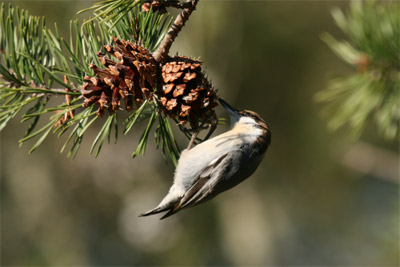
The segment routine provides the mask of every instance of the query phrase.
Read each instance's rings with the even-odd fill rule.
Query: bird
[[[230,113],[231,125],[230,130],[198,144],[194,147],[183,150],[175,170],[173,185],[170,188],[168,193],[156,208],[139,215],[142,216],[147,216],[159,213],[166,212],[160,219],[164,219],[172,215],[185,208],[189,208],[209,200],[221,193],[235,186],[243,181],[253,174],[262,160],[267,150],[271,143],[271,132],[269,126],[256,112],[249,110],[239,110],[232,108],[224,99],[218,98],[220,104]]]

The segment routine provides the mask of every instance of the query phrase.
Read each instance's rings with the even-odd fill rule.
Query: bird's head
[[[220,98],[219,97],[219,101],[222,106],[230,113],[231,117],[231,124],[232,126],[236,124],[237,123],[249,124],[260,125],[268,129],[268,127],[264,120],[262,119],[260,115],[253,111],[249,110],[238,110],[230,106],[227,102]]]
[[[238,110],[233,108],[226,102],[219,97],[219,101],[224,108],[230,113],[231,117],[231,126],[235,129],[242,129],[239,131],[244,131],[245,133],[258,135],[258,138],[255,139],[255,142],[260,144],[262,151],[265,151],[271,142],[271,132],[266,122],[262,119],[260,115],[253,111],[249,110]]]

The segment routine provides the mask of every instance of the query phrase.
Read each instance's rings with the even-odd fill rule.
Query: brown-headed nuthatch
[[[147,216],[166,211],[169,211],[160,219],[163,219],[179,211],[184,208],[191,207],[211,199],[220,193],[229,189],[240,183],[254,173],[262,159],[271,141],[271,133],[269,128],[265,121],[255,112],[247,110],[240,111],[233,108],[223,100],[219,99],[221,105],[231,113],[231,124],[232,128],[228,131],[213,138],[203,142],[190,149],[186,149],[182,153],[175,171],[174,182],[168,193],[156,208],[140,215]]]

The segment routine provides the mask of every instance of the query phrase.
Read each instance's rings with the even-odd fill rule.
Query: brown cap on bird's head
[[[248,117],[253,119],[255,123],[256,127],[260,128],[265,133],[261,136],[266,139],[260,140],[260,142],[265,142],[266,146],[268,146],[271,142],[271,132],[269,126],[259,114],[253,111],[249,110],[240,110],[236,109],[231,106],[225,101],[220,98],[218,99],[220,103],[231,115],[231,125],[233,125],[239,121],[241,117]]]

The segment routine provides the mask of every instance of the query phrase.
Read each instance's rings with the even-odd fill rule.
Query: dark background
[[[321,105],[313,100],[315,93],[325,88],[330,78],[352,73],[352,69],[339,60],[320,39],[320,34],[327,31],[340,39],[344,37],[334,24],[330,12],[333,7],[347,8],[347,1],[201,1],[174,44],[171,52],[201,58],[211,79],[219,94],[237,108],[255,110],[268,122],[272,130],[272,145],[256,173],[244,183],[209,202],[161,221],[157,217],[139,218],[139,214],[156,206],[166,193],[172,181],[174,168],[170,162],[168,166],[152,144],[148,148],[145,157],[131,159],[130,155],[136,146],[140,132],[119,138],[118,144],[105,145],[97,160],[87,152],[99,128],[89,131],[75,161],[58,152],[64,142],[53,135],[33,154],[28,155],[31,143],[18,148],[18,139],[22,137],[27,126],[20,124],[18,117],[1,133],[1,265],[72,266],[137,265],[290,265],[304,266],[319,265],[354,266],[399,266],[399,194],[398,141],[385,141],[379,138],[374,127],[370,126],[359,141],[349,140],[342,131],[333,133],[326,130],[326,118],[320,116]],[[69,36],[69,20],[89,14],[77,16],[76,11],[92,5],[93,1],[13,1],[13,5],[29,9],[31,14],[46,16],[49,28],[56,21],[64,36]],[[175,133],[182,147],[188,142],[180,132]],[[217,132],[225,131],[227,126],[222,125]],[[219,107],[220,116],[228,115]]]

